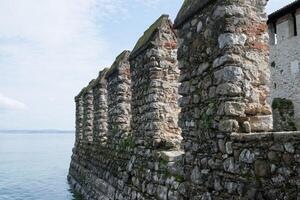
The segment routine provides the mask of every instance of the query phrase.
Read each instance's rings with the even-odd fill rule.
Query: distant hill
[[[18,134],[22,133],[29,134],[27,133],[34,134],[44,134],[57,133],[55,134],[60,133],[65,134],[67,133],[72,134],[76,131],[70,130],[57,130],[53,129],[37,130],[1,130],[0,128],[0,134],[3,133]]]

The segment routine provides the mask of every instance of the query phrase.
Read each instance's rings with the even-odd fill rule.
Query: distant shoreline
[[[0,135],[1,133],[10,134],[72,134],[76,132],[72,130],[0,130]]]

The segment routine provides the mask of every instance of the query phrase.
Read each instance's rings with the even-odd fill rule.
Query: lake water
[[[49,134],[10,134],[0,133],[0,200],[70,200],[81,199],[70,191],[67,181],[67,177],[73,145],[74,145],[74,134]]]

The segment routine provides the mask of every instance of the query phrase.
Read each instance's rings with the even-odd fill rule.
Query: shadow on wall
[[[273,101],[272,105],[273,113],[274,127],[274,131],[278,132],[283,131],[297,131],[294,114],[294,105],[292,101],[292,100],[277,98],[276,97]]]

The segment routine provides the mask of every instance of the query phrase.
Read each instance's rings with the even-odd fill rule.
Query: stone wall
[[[83,139],[83,115],[84,111],[83,104],[83,98],[80,94],[79,96],[75,97],[76,109],[76,132],[75,143],[75,147],[78,147],[82,141]]]
[[[267,17],[264,11],[266,0],[233,0],[229,1],[219,0],[185,0],[175,22],[176,33],[167,16],[163,15],[146,31],[130,54],[126,51],[122,53],[108,71],[100,73],[100,77],[90,83],[76,98],[76,141],[70,168],[69,179],[71,186],[89,200],[99,199],[112,200],[149,200],[153,199],[164,200],[257,199],[300,199],[299,181],[300,149],[299,150],[300,132],[273,132],[272,108],[267,101],[269,94],[268,86],[270,73],[268,56],[269,52],[267,28]],[[106,142],[98,142],[96,137],[103,138]]]
[[[179,81],[178,83],[179,71],[177,61],[177,41],[176,36],[172,27],[173,26],[168,17],[163,15],[145,32],[143,37],[137,43],[130,57],[131,70],[132,76],[132,87],[133,97],[132,104],[133,118],[132,122],[133,134],[138,144],[150,148],[152,147],[168,149],[176,149],[180,148],[181,137],[178,125],[178,115],[180,111],[177,101],[179,100],[178,89]]]
[[[108,84],[107,88],[108,94],[108,132],[109,142],[118,142],[121,138],[125,138],[129,134],[130,130],[131,112],[131,104],[130,106],[131,98],[131,92],[130,85],[131,87],[130,68],[129,62],[128,60],[130,53],[129,51],[124,51],[118,56],[110,69],[107,74],[106,77]]]
[[[93,142],[93,122],[94,118],[93,116],[94,108],[93,99],[94,101],[93,92],[92,86],[93,82],[92,80],[89,85],[86,89],[85,93],[83,95],[83,104],[84,108],[83,117],[83,126],[84,130],[83,139],[84,142],[89,142],[89,143]]]
[[[299,187],[300,151],[299,146],[300,132],[278,132],[276,133],[239,134],[231,134],[232,144],[227,149],[229,156],[226,163],[226,168],[230,173],[226,178],[223,187],[228,192],[228,196],[247,197],[244,199],[300,199]]]
[[[295,131],[297,130],[295,121],[294,112],[294,105],[292,101],[291,100],[279,98],[275,98],[272,103],[273,117],[274,131],[279,131],[277,132],[284,131]]]
[[[286,199],[297,196],[294,192],[295,185],[291,186],[287,178],[283,178],[281,186],[275,179],[281,175],[283,165],[289,169],[295,169],[292,163],[285,163],[283,156],[286,152],[277,153],[280,158],[275,168],[272,164],[273,160],[268,160],[267,155],[275,146],[293,145],[284,142],[293,140],[299,133],[287,134],[285,140],[277,139],[278,133],[264,133],[273,129],[271,108],[267,101],[269,90],[268,86],[270,73],[268,62],[269,51],[267,29],[267,16],[264,12],[266,1],[257,0],[251,1],[236,0],[232,1],[192,1],[186,1],[175,22],[180,42],[178,56],[181,72],[181,82],[180,93],[183,97],[180,102],[182,108],[180,123],[183,133],[183,144],[185,152],[184,156],[185,162],[184,168],[189,199],[271,199],[277,195]],[[272,177],[268,171],[273,168]]]
[[[97,80],[95,80],[95,83],[93,87],[93,93],[94,99],[93,104],[94,110],[93,131],[93,133],[94,143],[103,144],[107,143],[108,131],[108,115],[107,94],[107,82],[105,76],[106,78],[107,69],[105,69],[99,73],[99,76]]]
[[[175,34],[170,21],[167,16],[162,16],[145,33],[138,42],[132,53],[125,51],[119,56],[109,70],[102,71],[99,77],[80,93],[76,99],[78,112],[76,120],[79,137],[80,123],[88,124],[90,118],[85,117],[81,118],[79,107],[81,100],[85,103],[90,96],[89,91],[93,91],[93,108],[94,114],[92,118],[94,135],[92,142],[86,142],[75,146],[70,167],[69,180],[73,188],[82,194],[87,199],[183,199],[182,194],[178,190],[183,180],[183,174],[181,166],[181,158],[183,153],[180,149],[181,137],[177,121],[180,110],[177,101],[179,97],[178,92],[178,79],[179,73],[177,59],[177,43]],[[82,135],[86,138],[90,134],[89,129],[83,129]],[[83,113],[87,112],[86,108],[89,104],[85,105]],[[129,70],[129,56],[131,65]],[[78,137],[79,144],[82,139]],[[129,127],[132,121],[132,128]]]
[[[125,168],[121,167],[126,165],[131,156],[131,150],[127,150],[123,140],[119,137],[114,140],[108,141],[112,138],[112,134],[115,130],[114,126],[107,125],[113,122],[115,126],[123,128],[121,134],[127,135],[128,127],[128,122],[119,120],[125,118],[130,120],[130,115],[120,111],[121,117],[119,117],[115,110],[108,107],[113,105],[119,107],[127,109],[128,98],[130,99],[130,94],[124,90],[130,83],[130,79],[128,75],[129,68],[128,61],[129,52],[125,51],[116,59],[116,61],[109,70],[105,69],[99,73],[99,77],[93,81],[85,88],[81,92],[76,98],[77,112],[76,119],[77,135],[76,144],[73,153],[68,179],[75,190],[83,195],[87,199],[114,199],[118,193],[120,185],[127,176],[123,172]],[[129,108],[126,112],[130,112],[130,105]]]
[[[270,44],[270,53],[271,79],[270,87],[271,91],[271,97],[269,100],[270,104],[276,98],[284,98],[292,100],[294,104],[296,124],[296,128],[300,129],[300,90],[299,92],[300,84],[299,80],[300,78],[300,58],[299,60],[300,52],[299,48],[300,42],[300,8],[296,13],[297,33],[299,34],[296,36],[294,35],[293,26],[291,26],[291,18],[288,13],[288,15],[278,19],[274,27],[274,24],[269,24],[269,30],[271,39]],[[276,28],[276,35],[273,29]],[[276,43],[274,42],[276,37]]]

